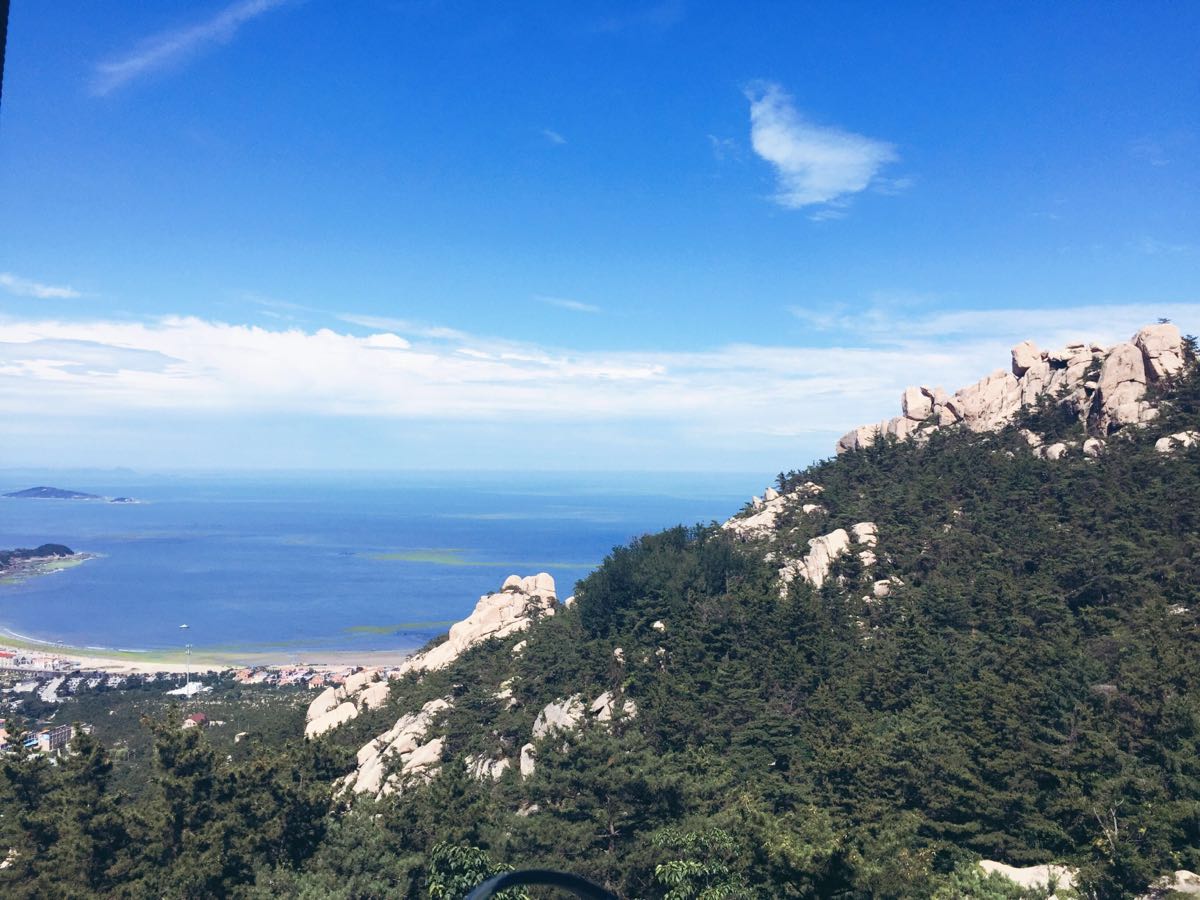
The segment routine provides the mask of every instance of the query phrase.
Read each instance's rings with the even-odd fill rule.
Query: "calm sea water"
[[[508,574],[552,573],[562,598],[615,546],[662,527],[727,518],[769,479],[761,475],[390,474],[386,475],[153,476],[0,472],[0,494],[42,483],[107,496],[132,496],[144,502],[132,506],[88,501],[0,500],[0,549],[56,542],[100,556],[72,569],[0,587],[0,626],[22,635],[78,646],[143,649],[179,648],[185,638],[200,648],[288,655],[312,650],[411,649],[469,613],[481,594],[497,589]]]

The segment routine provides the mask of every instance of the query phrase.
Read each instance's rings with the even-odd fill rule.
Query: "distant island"
[[[4,498],[27,499],[82,500],[98,500],[113,503],[131,504],[140,502],[134,498],[126,497],[107,498],[99,495],[47,486],[38,486],[3,494]]]
[[[0,573],[2,573],[13,564],[31,560],[55,559],[75,556],[74,550],[64,545],[48,543],[32,549],[26,548],[19,548],[11,550],[0,550]]]
[[[98,495],[46,486],[39,486],[4,494],[5,497],[27,499],[99,500],[103,498]]]
[[[47,543],[34,548],[20,548],[9,550],[0,550],[0,583],[12,583],[32,576],[46,574],[76,565],[92,557],[84,553],[77,553],[65,545],[53,543]]]

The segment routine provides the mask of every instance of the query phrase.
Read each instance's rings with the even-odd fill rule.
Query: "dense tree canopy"
[[[1021,865],[1060,860],[1078,868],[1084,897],[1132,897],[1160,873],[1200,866],[1200,449],[1155,452],[1154,436],[1200,426],[1200,380],[1193,370],[1161,391],[1162,425],[1112,439],[1103,456],[1039,460],[1016,433],[1018,424],[1067,429],[1048,407],[999,434],[937,433],[924,445],[890,441],[778,477],[785,492],[811,480],[822,486],[821,513],[786,517],[772,542],[741,542],[715,525],[671,529],[618,548],[577,590],[577,603],[524,634],[475,648],[449,669],[397,681],[388,710],[314,742],[239,760],[220,760],[200,732],[157,721],[151,788],[132,804],[108,793],[105,749],[84,737],[56,767],[37,757],[13,755],[0,763],[0,834],[12,862],[0,875],[7,896],[453,896],[467,880],[510,866],[568,868],[631,898],[787,897],[1022,897],[1010,883],[978,872],[979,856]],[[334,802],[332,785],[376,724],[438,696],[454,699],[435,727],[447,739],[440,775],[383,801]],[[523,779],[514,764],[495,782],[469,778],[461,757],[475,752],[515,760],[539,710],[555,699],[604,691],[632,698],[637,712],[536,741],[537,770]],[[879,525],[873,567],[847,556],[819,591],[798,581],[781,597],[777,558],[803,556],[810,538],[863,520]],[[876,599],[871,584],[894,576],[891,595]],[[496,697],[508,681],[513,703]]]

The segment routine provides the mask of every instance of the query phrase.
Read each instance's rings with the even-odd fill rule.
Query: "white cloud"
[[[78,419],[80,435],[89,433],[89,422],[120,416],[175,415],[343,417],[410,422],[449,422],[489,426],[516,439],[534,422],[540,429],[592,427],[608,423],[615,432],[647,441],[686,438],[690,453],[753,453],[757,442],[807,434],[813,447],[823,449],[848,428],[895,414],[901,390],[909,384],[940,384],[952,391],[1008,364],[1008,348],[1026,337],[1050,348],[1077,338],[1116,342],[1160,316],[1172,317],[1186,332],[1200,325],[1199,302],[1045,309],[1003,309],[943,312],[895,307],[837,313],[819,324],[846,329],[817,346],[735,344],[696,352],[572,350],[442,330],[459,336],[405,339],[392,327],[363,337],[332,330],[271,329],[177,316],[148,322],[0,319],[0,403],[12,419]]]
[[[564,145],[568,143],[566,138],[561,134],[553,129],[545,128],[541,132],[544,137],[552,144],[557,145]]]
[[[1136,158],[1156,167],[1164,167],[1169,165],[1170,161],[1164,148],[1160,142],[1150,138],[1142,138],[1130,143],[1130,153]]]
[[[411,348],[411,343],[405,339],[393,333],[388,332],[369,335],[364,341],[366,346],[379,349],[398,350],[406,350]]]
[[[970,384],[997,368],[1008,368],[1010,347],[1029,338],[1046,350],[1062,347],[1076,341],[1094,341],[1107,346],[1130,339],[1140,328],[1165,316],[1185,331],[1200,329],[1200,302],[1138,302],[1121,304],[945,310],[922,309],[928,302],[918,295],[906,303],[901,296],[863,305],[827,304],[824,312],[793,308],[792,313],[829,341],[850,336],[857,342],[885,351],[912,352],[932,362],[928,371],[915,370],[909,383],[938,384],[952,390]]]
[[[13,295],[43,299],[73,299],[82,296],[80,292],[68,286],[59,286],[42,283],[4,272],[0,274],[0,288]]]
[[[137,49],[121,57],[97,64],[92,83],[92,93],[103,96],[142,76],[178,63],[209,45],[230,41],[244,24],[290,1],[286,0],[239,0],[227,6],[214,16],[200,23],[160,33],[149,38]]]
[[[722,138],[712,134],[707,134],[710,148],[716,161],[723,162],[728,159],[741,159],[742,152],[738,142],[730,138]]]
[[[393,317],[347,313],[337,315],[338,319],[349,324],[359,325],[363,327],[396,331],[418,337],[439,340],[466,340],[470,336],[460,330],[446,327],[430,325]]]
[[[601,308],[595,305],[571,299],[548,296],[537,296],[536,298],[539,302],[552,306],[571,311],[594,314],[602,312]]]
[[[757,154],[775,167],[777,180],[776,202],[787,208],[797,209],[815,205],[836,203],[869,187],[882,167],[898,158],[894,145],[835,128],[817,125],[807,120],[796,110],[790,97],[775,83],[764,83],[747,90],[750,107],[752,147]]]
[[[1134,248],[1142,253],[1155,256],[1189,254],[1195,252],[1195,246],[1187,244],[1162,241],[1148,236],[1144,236],[1133,242]]]
[[[683,0],[662,0],[664,1],[639,8],[633,8],[605,18],[596,23],[595,30],[600,32],[613,34],[629,31],[639,31],[643,30],[658,31],[671,28],[683,20],[686,11]]]

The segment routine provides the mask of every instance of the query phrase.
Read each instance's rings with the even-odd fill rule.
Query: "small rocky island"
[[[99,501],[124,504],[131,504],[140,502],[133,498],[127,497],[108,498],[99,495],[47,486],[36,486],[26,489],[7,493],[0,495],[6,498],[21,499],[76,500]]]
[[[70,548],[61,544],[47,543],[34,548],[20,548],[9,550],[0,550],[0,577],[8,577],[17,575],[34,574],[47,564],[69,559],[82,559],[85,555],[76,553]]]

